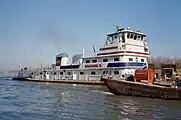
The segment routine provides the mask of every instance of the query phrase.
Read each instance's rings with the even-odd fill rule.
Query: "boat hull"
[[[11,79],[16,80],[25,80],[29,78],[22,78],[14,77]]]
[[[37,82],[42,82],[53,83],[57,83],[72,84],[77,84],[92,85],[105,85],[103,81],[92,81],[78,80],[52,80],[40,79],[26,78],[13,78],[13,80],[22,81]]]
[[[116,95],[125,95],[132,96],[145,97],[161,99],[179,100],[181,100],[181,88],[174,88],[162,86],[157,85],[153,85],[142,83],[132,82],[123,80],[121,81],[103,78],[102,79],[107,87],[110,91],[111,92]]]

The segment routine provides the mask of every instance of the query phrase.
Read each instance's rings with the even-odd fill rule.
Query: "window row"
[[[114,61],[120,61],[120,58],[114,58]],[[108,59],[104,59],[101,61],[105,62],[108,62]],[[98,61],[96,60],[92,60],[92,63],[96,63]],[[86,63],[91,63],[90,60],[86,60]],[[133,61],[133,58],[129,58],[129,61]],[[141,59],[141,62],[144,62],[144,59]]]
[[[107,36],[107,40],[110,41],[117,39],[121,38],[119,39],[123,38],[123,34],[115,34],[113,35],[109,35]]]
[[[93,71],[92,70],[91,75],[96,75],[96,73],[97,72]],[[119,71],[114,71],[114,74],[117,75],[119,74]],[[108,71],[103,71],[104,76],[106,74],[108,74]],[[80,75],[84,75],[84,72],[80,72]],[[109,71],[109,74],[111,74],[111,71]]]
[[[127,36],[128,39],[141,40],[145,39],[144,38],[144,36],[142,35],[130,33],[128,33]]]
[[[112,72],[116,75],[119,75],[121,73],[119,71],[103,71],[103,75],[110,74],[112,74]],[[89,74],[94,75],[96,75],[96,73],[97,72],[93,71]],[[84,72],[79,72],[80,75],[84,75]],[[71,75],[71,72],[68,72],[65,74],[70,75]],[[63,75],[65,73],[61,72],[60,71],[60,75]],[[54,72],[54,76],[55,75],[58,73]],[[40,75],[42,75],[42,72],[40,72]]]
[[[129,58],[129,61],[133,61],[133,58]],[[145,62],[144,59],[141,59],[141,62]],[[137,59],[139,58],[135,58]],[[138,60],[136,60],[136,61],[137,61]]]
[[[114,61],[120,61],[120,59],[118,58],[114,58]],[[104,59],[101,61],[105,62],[108,62],[108,59]],[[92,60],[92,63],[97,63],[97,60]],[[86,63],[91,63],[91,61],[90,60],[86,60]]]
[[[71,73],[72,72],[67,72],[67,75],[70,75]],[[56,75],[57,73],[58,72],[54,72],[53,75]],[[63,72],[60,72],[60,75],[63,75]],[[40,75],[42,75],[42,72],[40,72]]]

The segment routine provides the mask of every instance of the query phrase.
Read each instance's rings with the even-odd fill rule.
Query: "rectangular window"
[[[107,74],[108,72],[107,71],[103,71],[103,75]]]
[[[117,75],[119,74],[119,71],[114,71],[114,74]]]
[[[60,72],[60,75],[63,75],[63,72]]]
[[[125,33],[123,33],[121,39],[122,39],[122,43],[125,43]]]
[[[129,58],[129,61],[133,61],[133,58]]]
[[[137,40],[137,35],[135,33],[134,38],[134,40]]]
[[[143,40],[143,36],[141,36],[141,40]]]
[[[86,63],[90,63],[90,60],[86,60]]]
[[[103,62],[108,62],[108,59],[103,59]]]
[[[119,61],[119,58],[114,58],[114,61]]]
[[[117,35],[115,35],[114,38],[117,39]]]
[[[141,36],[139,34],[137,37],[138,40],[141,40]]]
[[[80,72],[80,75],[84,75],[84,72]]]
[[[130,33],[127,33],[127,37],[129,40],[130,36]]]
[[[96,63],[98,61],[96,60],[92,60],[92,63]]]
[[[141,62],[144,62],[144,59],[141,59]]]
[[[91,72],[91,75],[95,75],[96,73],[95,72]]]
[[[133,34],[131,34],[130,37],[130,39],[133,39]]]
[[[143,51],[148,52],[148,49],[146,48],[143,49],[145,50]]]

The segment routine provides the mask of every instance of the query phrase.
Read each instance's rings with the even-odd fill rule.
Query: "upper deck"
[[[134,30],[129,27],[125,29],[126,28],[121,28],[117,27],[116,31],[112,33],[107,34],[106,39],[104,45],[100,48],[95,56],[89,57],[84,57],[84,49],[82,52],[82,58],[81,55],[75,55],[74,58],[76,58],[72,61],[77,61],[75,66],[75,62],[74,62],[70,65],[67,64],[68,60],[68,56],[66,55],[65,57],[65,54],[61,60],[57,59],[59,62],[61,61],[60,69],[83,69],[88,68],[86,69],[96,68],[103,69],[101,68],[114,67],[120,67],[120,66],[124,67],[130,65],[128,66],[133,66],[133,67],[141,65],[142,66],[147,60],[149,56],[149,50],[146,37],[146,34],[138,30]]]
[[[107,34],[107,38],[103,46],[103,47],[100,48],[97,54],[97,56],[101,56],[118,55],[126,55],[128,54],[148,57],[149,53],[149,51],[146,38],[146,34],[137,30],[133,30],[129,27],[126,29],[117,27],[116,31],[112,33]]]

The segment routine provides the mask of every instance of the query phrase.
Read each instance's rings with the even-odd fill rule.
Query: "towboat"
[[[116,26],[116,30],[110,33],[107,33],[105,42],[104,43],[98,50],[96,50],[94,44],[93,47],[93,56],[84,56],[84,48],[81,48],[80,53],[76,54],[71,58],[70,57],[67,53],[63,52],[55,56],[55,61],[54,65],[53,63],[51,68],[42,68],[38,70],[33,72],[33,79],[54,80],[81,81],[100,81],[102,75],[108,75],[119,76],[123,79],[130,74],[134,73],[135,69],[144,67],[147,63],[147,60],[150,54],[148,45],[146,35],[145,33],[137,29],[133,29],[129,27],[125,28],[118,26]]]
[[[100,82],[102,76],[112,76],[116,78],[124,79],[134,73],[136,69],[143,68],[148,64],[148,60],[150,56],[150,51],[148,45],[147,39],[147,35],[143,31],[129,27],[125,28],[118,26],[117,25],[115,31],[111,32],[112,33],[107,33],[106,38],[103,45],[97,50],[93,44],[93,56],[84,56],[84,48],[81,48],[80,53],[74,54],[71,59],[67,53],[63,52],[55,56],[55,62],[52,66],[48,68],[44,68],[42,65],[40,69],[33,71],[32,75],[32,79],[50,81],[75,81]],[[18,75],[17,79],[21,78],[24,79],[24,75]],[[27,78],[30,75],[26,75]]]

